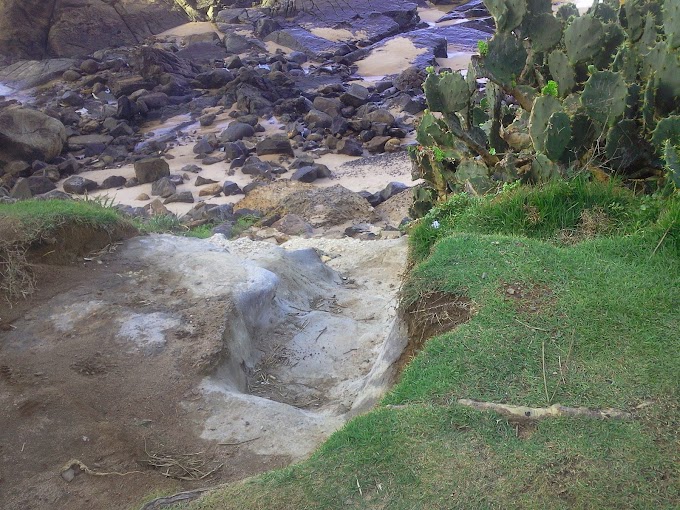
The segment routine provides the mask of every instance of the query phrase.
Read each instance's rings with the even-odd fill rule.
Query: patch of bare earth
[[[181,403],[202,398],[196,388],[204,376],[207,361],[213,357],[223,329],[222,318],[203,314],[198,299],[186,297],[166,275],[146,271],[144,264],[108,252],[70,265],[32,265],[38,283],[36,293],[9,306],[5,300],[0,303],[0,501],[2,509],[131,509],[149,493],[172,492],[230,481],[289,464],[288,456],[254,455],[237,444],[223,445],[200,439],[204,418],[188,411]],[[167,345],[162,353],[144,352],[119,343],[109,325],[123,309],[135,309],[144,314],[165,314],[165,305],[186,310],[177,323],[165,333]],[[102,301],[107,306],[93,306]]]
[[[423,347],[426,341],[435,336],[451,331],[460,325],[468,322],[474,313],[473,301],[464,296],[436,291],[422,293],[419,298],[402,312],[407,326],[408,336],[408,343],[397,364],[399,372],[409,363]]]

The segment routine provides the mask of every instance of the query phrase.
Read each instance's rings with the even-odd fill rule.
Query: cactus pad
[[[526,0],[483,0],[490,14],[494,17],[498,31],[510,31],[521,24],[527,9],[527,4]]]
[[[483,67],[491,73],[498,80],[509,85],[521,74],[527,59],[527,53],[522,43],[514,35],[506,33],[497,33],[489,42],[488,53],[483,62]]]
[[[569,143],[571,138],[571,131],[570,120],[567,114],[562,111],[557,111],[551,115],[545,134],[544,145],[546,155],[553,161],[558,161],[561,157]]]
[[[560,96],[564,97],[572,91],[576,83],[574,70],[567,57],[566,54],[559,50],[555,50],[548,55],[548,64],[551,75],[558,85],[558,92]]]
[[[461,74],[455,73],[429,74],[426,79],[424,85],[425,96],[430,110],[436,112],[453,113],[464,109],[469,106],[470,91],[467,83],[465,79]]]
[[[670,141],[672,145],[676,146],[680,145],[680,116],[675,115],[667,117],[659,121],[652,135],[652,142],[659,151],[663,150],[666,141]]]
[[[625,171],[636,163],[641,156],[641,142],[638,135],[638,128],[636,122],[631,119],[624,119],[618,123],[608,131],[605,148],[606,154],[610,165],[614,168],[620,171]]]
[[[680,188],[680,149],[676,146],[674,146],[669,140],[665,142],[664,151],[664,157],[669,176],[676,188]]]
[[[570,62],[574,64],[591,60],[599,53],[604,43],[605,35],[605,30],[603,25],[600,20],[591,15],[586,15],[577,18],[566,28],[564,35],[565,45]]]
[[[559,100],[552,96],[541,96],[535,99],[529,121],[529,132],[535,149],[539,152],[545,152],[545,140],[549,122],[551,117],[554,113],[563,110]]]
[[[589,79],[586,83],[581,98],[581,103],[589,116],[600,125],[612,125],[622,117],[626,108],[627,86],[621,74],[609,71],[596,71]]]

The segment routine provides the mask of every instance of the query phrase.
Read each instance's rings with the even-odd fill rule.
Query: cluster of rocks
[[[131,187],[152,182],[151,196],[140,195],[139,199],[152,200],[146,208],[124,208],[133,214],[167,214],[166,204],[177,202],[195,203],[193,191],[176,189],[207,165],[223,164],[226,178],[237,171],[253,180],[243,187],[230,180],[215,182],[198,176],[194,184],[201,187],[198,198],[247,194],[282,177],[303,183],[331,177],[330,169],[314,160],[330,152],[353,156],[401,151],[404,139],[413,130],[413,116],[424,109],[422,65],[408,68],[392,79],[385,79],[368,86],[356,82],[356,61],[382,39],[419,27],[415,4],[400,0],[381,6],[379,15],[363,2],[351,2],[355,11],[353,29],[373,27],[373,31],[363,31],[355,40],[336,42],[322,38],[301,27],[311,19],[309,14],[300,14],[298,24],[271,16],[267,9],[235,7],[223,10],[214,16],[222,36],[215,32],[153,39],[146,44],[100,50],[82,59],[47,61],[39,66],[20,62],[3,70],[11,78],[13,72],[33,83],[41,81],[40,74],[59,79],[37,92],[30,107],[0,97],[0,200],[67,197],[69,193],[80,195],[102,189]],[[170,151],[180,140],[192,143],[197,164],[184,166],[178,174],[171,174],[167,160],[173,157]],[[135,177],[112,175],[99,183],[78,174],[85,171],[120,167],[126,164],[134,164]],[[145,135],[140,128],[151,121],[162,121],[183,114],[188,121],[158,136]],[[192,138],[183,129],[209,127],[227,114],[231,122],[220,132]],[[374,207],[405,186],[391,185],[388,189],[362,195]],[[264,121],[275,117],[282,125],[281,133],[264,135]],[[296,51],[268,53],[263,45],[267,40],[287,45]],[[207,218],[190,216],[189,221],[202,221]],[[333,8],[327,11],[330,17],[339,16]],[[440,39],[426,44],[441,47]],[[60,182],[65,193],[56,189]]]

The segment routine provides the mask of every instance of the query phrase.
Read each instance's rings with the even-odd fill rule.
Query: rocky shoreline
[[[273,15],[268,9],[231,7],[214,14],[214,22],[190,23],[152,37],[141,44],[99,50],[86,57],[36,61],[20,61],[0,69],[0,79],[6,95],[0,106],[0,201],[36,198],[105,197],[127,214],[144,217],[161,214],[181,214],[185,223],[230,222],[245,214],[266,218],[265,225],[277,222],[278,200],[254,210],[237,204],[242,197],[281,180],[295,181],[291,188],[304,195],[310,182],[321,189],[310,200],[333,203],[337,194],[371,209],[414,184],[403,148],[412,141],[414,121],[425,106],[422,90],[424,67],[457,52],[472,52],[477,40],[489,37],[491,23],[479,0],[437,15],[436,9],[401,0],[387,4],[350,1],[340,12],[329,2],[316,2],[315,9],[288,19]],[[362,176],[338,192],[356,159],[366,168]],[[343,217],[341,232],[368,217],[363,213],[354,218]],[[330,222],[306,217],[303,221],[312,226]],[[383,222],[383,226],[393,230],[400,225]]]

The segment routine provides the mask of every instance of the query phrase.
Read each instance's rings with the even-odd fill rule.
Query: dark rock
[[[101,183],[100,188],[103,189],[119,188],[124,187],[126,182],[126,178],[121,176],[109,176]]]
[[[242,157],[246,156],[248,151],[242,142],[238,141],[234,142],[225,143],[223,147],[225,156],[227,160],[232,161]]]
[[[271,175],[272,168],[270,164],[266,162],[257,160],[248,162],[241,168],[242,173],[249,175],[258,176],[267,176]]]
[[[63,72],[62,79],[66,82],[72,83],[80,79],[81,78],[81,74],[75,70],[69,69]]]
[[[126,96],[122,96],[118,98],[117,104],[117,108],[116,117],[120,119],[129,120],[133,119],[137,114],[138,110],[134,102],[133,102]]]
[[[177,80],[183,81],[184,80],[192,79],[196,76],[195,68],[190,61],[179,57],[175,54],[169,51],[159,48],[151,46],[141,46],[137,59],[137,66],[142,77],[155,83],[163,83],[165,87],[170,84],[172,77],[177,85]],[[154,87],[144,87],[150,90]],[[171,95],[182,95],[177,93],[170,94]]]
[[[32,198],[39,200],[70,200],[73,198],[65,192],[55,189],[48,192],[38,195],[37,195]]]
[[[285,135],[273,135],[258,142],[256,146],[256,152],[258,156],[276,154],[284,154],[293,157],[294,153],[290,142]]]
[[[221,234],[225,236],[225,237],[229,239],[233,236],[233,230],[235,222],[233,221],[226,221],[214,227],[211,231],[213,235],[217,234]]]
[[[215,23],[236,24],[240,24],[240,18],[244,13],[246,9],[240,8],[226,8],[228,9],[223,9],[218,12],[215,18]]]
[[[6,164],[0,173],[1,176],[3,171],[6,176],[20,177],[28,177],[31,173],[34,168],[25,161],[21,160],[15,160],[17,161],[12,161]]]
[[[314,228],[300,216],[295,214],[287,214],[271,225],[276,229],[285,234],[293,236],[308,236],[313,234]]]
[[[81,108],[85,103],[84,99],[77,93],[72,91],[68,91],[63,94],[59,102],[64,105],[79,108]]]
[[[314,109],[307,113],[304,120],[311,129],[327,128],[331,127],[333,122],[333,118],[328,114],[319,110]]]
[[[224,46],[227,52],[231,54],[239,54],[244,53],[254,48],[263,49],[264,47],[260,42],[248,38],[242,35],[233,33],[228,33],[224,39]]]
[[[163,202],[163,204],[178,203],[176,202],[183,203],[194,203],[194,197],[190,191],[185,191],[183,192],[176,193],[167,198]]]
[[[358,84],[352,84],[345,93],[340,96],[340,100],[345,104],[349,106],[357,107],[357,108],[363,105],[368,101],[369,93],[368,89]]]
[[[202,127],[206,127],[211,126],[214,122],[216,118],[216,114],[206,114],[199,117],[199,122]]]
[[[219,155],[221,156],[207,156],[203,158],[201,162],[202,164],[207,166],[219,163],[225,161],[224,155]]]
[[[239,55],[233,55],[235,56],[228,57],[224,60],[225,64],[225,68],[231,70],[238,69],[244,66]]]
[[[402,192],[410,189],[409,186],[399,182],[390,182],[380,193],[381,201],[385,201]]]
[[[217,89],[225,86],[234,79],[233,73],[227,69],[216,69],[196,75],[196,80],[198,80],[205,89]]]
[[[272,41],[281,45],[303,53],[317,60],[323,59],[332,55],[343,45],[314,35],[310,32],[300,27],[288,27],[272,32],[265,37],[263,41]]]
[[[193,147],[193,152],[196,154],[209,154],[213,152],[218,144],[216,143],[217,141],[214,135],[206,135],[201,138]]]
[[[198,173],[203,170],[202,169],[202,168],[196,165],[190,164],[191,165],[186,165],[181,168],[180,170],[181,172],[192,173]]]
[[[136,178],[139,184],[143,184],[156,181],[162,177],[169,176],[170,174],[168,163],[164,159],[158,158],[146,158],[134,163]]]
[[[367,143],[366,146],[367,150],[372,153],[380,153],[384,152],[386,142],[392,137],[386,136],[376,136]]]
[[[109,144],[113,141],[113,137],[109,135],[104,135],[93,134],[89,135],[72,136],[68,138],[68,147],[70,151],[85,150],[85,156],[88,157],[101,154]]]
[[[306,62],[307,62],[308,58],[306,54],[302,52],[298,51],[293,51],[287,57],[289,61],[294,62],[301,65],[302,64]]]
[[[338,116],[340,111],[344,106],[340,100],[336,98],[327,98],[322,96],[318,96],[314,99],[313,104],[314,108],[331,116],[332,117]]]
[[[87,59],[82,62],[80,66],[80,70],[87,74],[96,74],[99,70],[99,63],[92,59]]]
[[[38,195],[44,194],[56,189],[55,185],[49,178],[41,176],[31,176],[27,178],[29,187],[33,196]]]
[[[152,183],[151,194],[153,196],[159,196],[162,198],[168,198],[176,193],[176,186],[168,177],[164,177]]]
[[[256,23],[254,28],[254,32],[257,37],[261,39],[265,37],[271,33],[277,30],[281,29],[280,24],[276,21],[270,18],[260,18]]]
[[[361,156],[363,153],[363,149],[361,145],[357,140],[351,138],[347,138],[339,141],[337,145],[337,152],[341,154],[352,156]]]
[[[47,2],[43,0],[6,0],[0,3],[0,54],[6,54],[18,59],[43,59],[46,55],[65,57],[91,54],[99,49],[135,44],[150,36],[186,22],[186,15],[179,10],[173,10],[168,2],[154,1],[116,3],[99,0],[90,0]]]
[[[14,108],[10,107],[0,111],[0,161],[24,160],[31,161],[35,160],[50,161],[61,153],[66,137],[66,131],[64,125],[59,121],[40,112],[24,108]]]
[[[317,169],[313,166],[307,166],[299,169],[295,171],[293,175],[291,176],[291,180],[300,181],[300,182],[309,183],[314,182],[318,178],[318,174]]]
[[[403,108],[403,111],[412,115],[416,115],[421,112],[425,110],[427,107],[426,99],[422,96],[418,96],[411,99],[407,102]]]
[[[95,191],[98,187],[96,182],[89,179],[84,178],[80,176],[71,176],[63,182],[63,188],[65,192],[70,193],[82,195],[90,191]]]
[[[223,185],[223,191],[222,191],[225,196],[230,196],[234,195],[243,194],[243,192],[239,186],[235,182],[229,181],[225,181]]]
[[[140,97],[139,101],[143,102],[149,110],[159,109],[164,107],[169,104],[169,100],[168,95],[162,92],[151,92],[153,93],[146,94]]]
[[[154,87],[154,83],[138,75],[121,78],[117,78],[108,84],[111,91],[116,98],[120,98],[122,96],[128,96],[134,92],[140,90],[149,90]]]
[[[224,204],[218,205],[210,204],[206,204],[205,209],[203,214],[205,219],[221,221],[226,221],[235,219],[233,204]]]
[[[396,88],[401,91],[421,90],[424,81],[426,77],[426,74],[424,70],[414,66],[412,66],[405,70],[393,80]]]
[[[29,182],[27,178],[19,178],[11,190],[9,196],[14,199],[20,200],[29,199],[33,196],[31,191]]]
[[[393,115],[389,111],[385,109],[377,109],[370,113],[364,117],[372,123],[382,123],[386,124],[390,127],[394,123],[395,119]]]
[[[217,183],[217,181],[211,179],[205,178],[201,176],[197,176],[197,177],[194,184],[196,186],[200,186]]]
[[[222,59],[228,54],[223,46],[218,43],[205,41],[192,44],[178,51],[176,55],[180,58],[196,63],[208,64],[216,60]]]
[[[223,142],[235,142],[244,138],[254,136],[255,132],[253,126],[242,122],[235,121],[230,123],[226,129],[221,133],[219,138]]]
[[[343,135],[347,132],[349,128],[349,124],[347,120],[340,116],[334,118],[332,123],[330,127],[330,132],[334,135]]]

